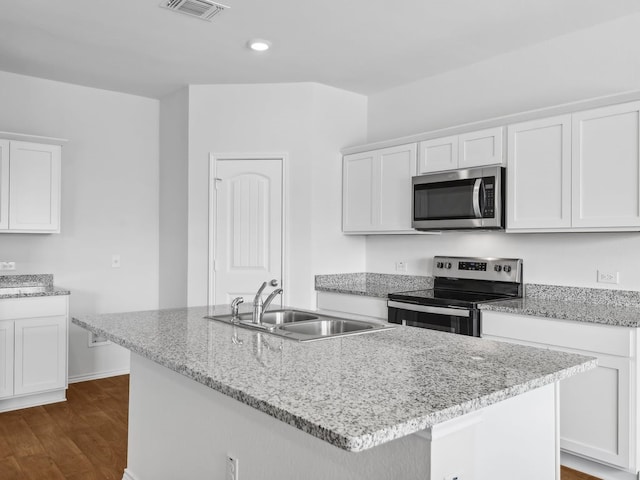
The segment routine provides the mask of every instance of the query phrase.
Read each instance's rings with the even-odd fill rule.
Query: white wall
[[[159,243],[159,308],[183,307],[187,305],[187,237],[188,225],[187,221],[188,203],[188,88],[186,87],[164,97],[160,100],[160,154]]]
[[[65,138],[70,140],[62,149],[62,200],[61,233],[49,235],[21,234],[0,234],[0,260],[17,262],[16,274],[53,273],[55,284],[71,290],[70,309],[72,315],[158,308],[158,101],[140,97],[0,72],[0,131],[7,131]],[[87,332],[72,325],[70,337],[69,374],[72,379],[108,372],[129,369],[129,352],[115,345],[87,348]],[[121,255],[121,269],[111,269],[111,256],[114,252]]]
[[[364,269],[364,238],[343,237],[340,232],[341,200],[340,147],[364,141],[366,132],[366,97],[316,84],[299,84],[190,86],[189,91],[189,134],[188,305],[205,305],[207,300],[208,233],[208,161],[210,153],[288,153],[288,206],[289,234],[286,240],[289,256],[286,302],[300,307],[315,305],[313,274],[325,272],[358,271]]]
[[[640,89],[640,13],[632,16],[558,38],[548,42],[372,96],[369,100],[369,141],[382,140],[588,98]],[[640,248],[640,234],[633,233],[591,234],[517,234],[452,232],[436,236],[372,236],[367,239],[367,271],[394,273],[394,262],[400,260],[409,261],[409,274],[431,274],[431,262],[434,255],[466,255],[523,257],[525,282],[640,290],[640,273],[637,268]],[[620,285],[596,284],[597,268],[620,271]]]
[[[549,106],[622,92],[640,89],[640,13],[560,37],[546,42],[440,75],[423,79],[417,82],[373,95],[369,98],[368,129],[368,141],[377,141]]]

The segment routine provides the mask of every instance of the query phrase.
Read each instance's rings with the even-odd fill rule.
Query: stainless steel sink
[[[363,333],[376,329],[377,324],[353,320],[333,318],[322,318],[324,319],[313,320],[279,326],[278,330],[285,333],[285,335],[293,335],[300,341],[311,340],[350,334]]]
[[[229,314],[209,316],[207,318],[248,328],[263,330],[275,335],[299,341],[309,341],[325,339],[341,336],[354,335],[394,328],[395,327],[385,324],[371,323],[363,321],[340,318],[291,309],[282,309],[265,312],[262,317],[262,324],[256,324],[252,322],[252,312],[241,313],[235,317]]]
[[[309,313],[301,311],[289,309],[284,309],[280,310],[274,310],[263,313],[261,322],[270,326],[302,321],[317,319],[318,317]],[[216,320],[232,323],[237,323],[252,322],[252,312],[240,313],[235,319],[231,314],[206,317]]]

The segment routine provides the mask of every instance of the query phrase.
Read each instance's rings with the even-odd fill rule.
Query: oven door
[[[392,323],[429,329],[471,336],[480,337],[479,318],[478,311],[473,309],[461,309],[445,307],[422,305],[393,301],[388,301],[388,321]]]

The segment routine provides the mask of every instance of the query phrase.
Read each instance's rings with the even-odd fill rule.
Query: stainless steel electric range
[[[388,295],[388,321],[393,323],[480,337],[481,315],[477,304],[522,297],[522,272],[523,268],[522,259],[502,258],[454,257],[435,256],[433,265],[434,281],[434,289],[392,293]]]

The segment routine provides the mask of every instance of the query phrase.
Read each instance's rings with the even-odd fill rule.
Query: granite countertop
[[[632,291],[570,287],[530,284],[525,286],[526,295],[523,299],[494,302],[481,304],[480,308],[485,311],[494,311],[559,319],[590,323],[637,328],[640,327],[640,292]]]
[[[36,275],[0,275],[0,299],[31,297],[53,296],[58,295],[70,295],[71,291],[53,286],[53,274],[38,274]]]
[[[228,306],[218,306],[73,317],[73,323],[96,333],[138,354],[338,447],[350,451],[360,451],[426,429],[437,424],[595,367],[596,362],[593,358],[411,327],[402,327],[361,335],[303,343],[206,319],[205,315],[230,313]]]
[[[320,291],[385,298],[386,299],[389,293],[427,289],[433,287],[433,278],[424,276],[400,275],[372,273],[349,273],[345,274],[315,275],[315,290]]]

